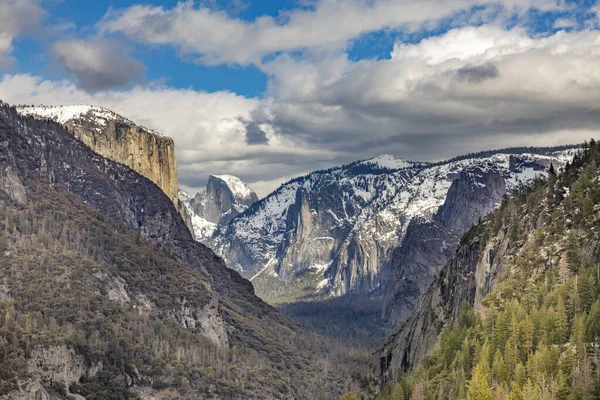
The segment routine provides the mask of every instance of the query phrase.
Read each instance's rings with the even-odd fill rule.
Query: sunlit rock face
[[[190,220],[185,208],[178,199],[178,173],[173,139],[147,128],[140,126],[129,120],[109,110],[100,107],[83,105],[71,105],[69,106],[27,106],[18,108],[19,113],[41,119],[51,119],[67,127],[70,132],[96,153],[111,160],[125,165],[154,182],[171,200],[175,205],[188,225],[191,226]]]

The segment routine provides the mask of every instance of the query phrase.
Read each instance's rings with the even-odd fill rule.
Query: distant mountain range
[[[291,180],[263,199],[255,202],[237,202],[229,215],[240,214],[210,226],[211,235],[205,235],[203,241],[224,258],[230,267],[235,268],[252,281],[259,295],[273,303],[324,299],[352,294],[379,292],[384,296],[384,315],[396,323],[401,323],[412,309],[436,272],[452,254],[461,235],[481,217],[496,208],[504,197],[520,186],[546,176],[551,164],[558,169],[573,157],[574,150],[570,148],[551,148],[547,149],[509,149],[470,155],[439,163],[411,162],[388,155],[316,172]],[[208,189],[197,197],[214,202],[216,191]],[[208,186],[215,186],[218,179],[211,177]],[[188,197],[185,204],[192,205]]]

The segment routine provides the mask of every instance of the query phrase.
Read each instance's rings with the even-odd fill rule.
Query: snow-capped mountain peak
[[[22,115],[34,116],[35,117],[51,119],[61,124],[64,124],[74,119],[81,117],[91,111],[99,117],[104,120],[111,118],[113,113],[109,110],[100,107],[80,104],[81,105],[51,106],[31,106],[19,107],[18,110]]]
[[[214,231],[219,227],[224,225],[240,214],[247,210],[258,198],[254,191],[244,182],[240,178],[230,175],[210,175],[206,186],[193,196],[186,192],[180,191],[179,198],[185,205],[192,219],[192,224],[196,238],[200,241],[204,242],[213,235]]]
[[[108,109],[99,106],[78,104],[74,105],[48,106],[46,105],[34,106],[23,106],[17,107],[17,111],[22,115],[29,116],[40,119],[50,119],[63,125],[67,125],[81,119],[90,120],[96,124],[97,130],[101,130],[106,126],[108,122],[119,122],[131,126],[136,125],[136,123]],[[165,136],[159,132],[144,127],[144,129],[153,134],[159,136]]]
[[[181,189],[178,192],[178,198],[182,201],[184,202],[193,199],[193,196],[186,191]]]
[[[231,175],[211,175],[211,176],[224,182],[228,187],[236,199],[246,199],[251,197],[254,193],[252,189],[244,182],[239,178],[235,176]]]

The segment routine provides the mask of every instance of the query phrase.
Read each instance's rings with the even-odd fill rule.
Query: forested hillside
[[[58,124],[19,116],[14,109],[0,102],[0,399],[121,399],[247,399],[337,398],[353,353],[339,351],[338,347],[304,330],[255,296],[251,284],[226,266],[212,251],[194,240],[173,203],[155,184],[127,167],[97,155]]]
[[[384,385],[378,395],[378,399],[600,399],[600,145],[592,140],[579,155],[557,175],[553,170],[547,180],[538,180],[530,187],[520,188],[513,198],[505,200],[499,210],[485,218],[464,236],[456,256],[443,269],[415,313],[398,334],[392,337],[372,362],[373,380]],[[368,391],[372,382],[362,379],[362,388]],[[421,346],[421,354],[429,354],[423,358],[410,346]]]

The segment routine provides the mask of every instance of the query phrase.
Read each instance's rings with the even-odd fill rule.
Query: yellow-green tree
[[[484,372],[482,366],[478,364],[474,369],[472,377],[468,384],[467,397],[468,400],[493,400],[493,394],[488,382],[488,378]]]

